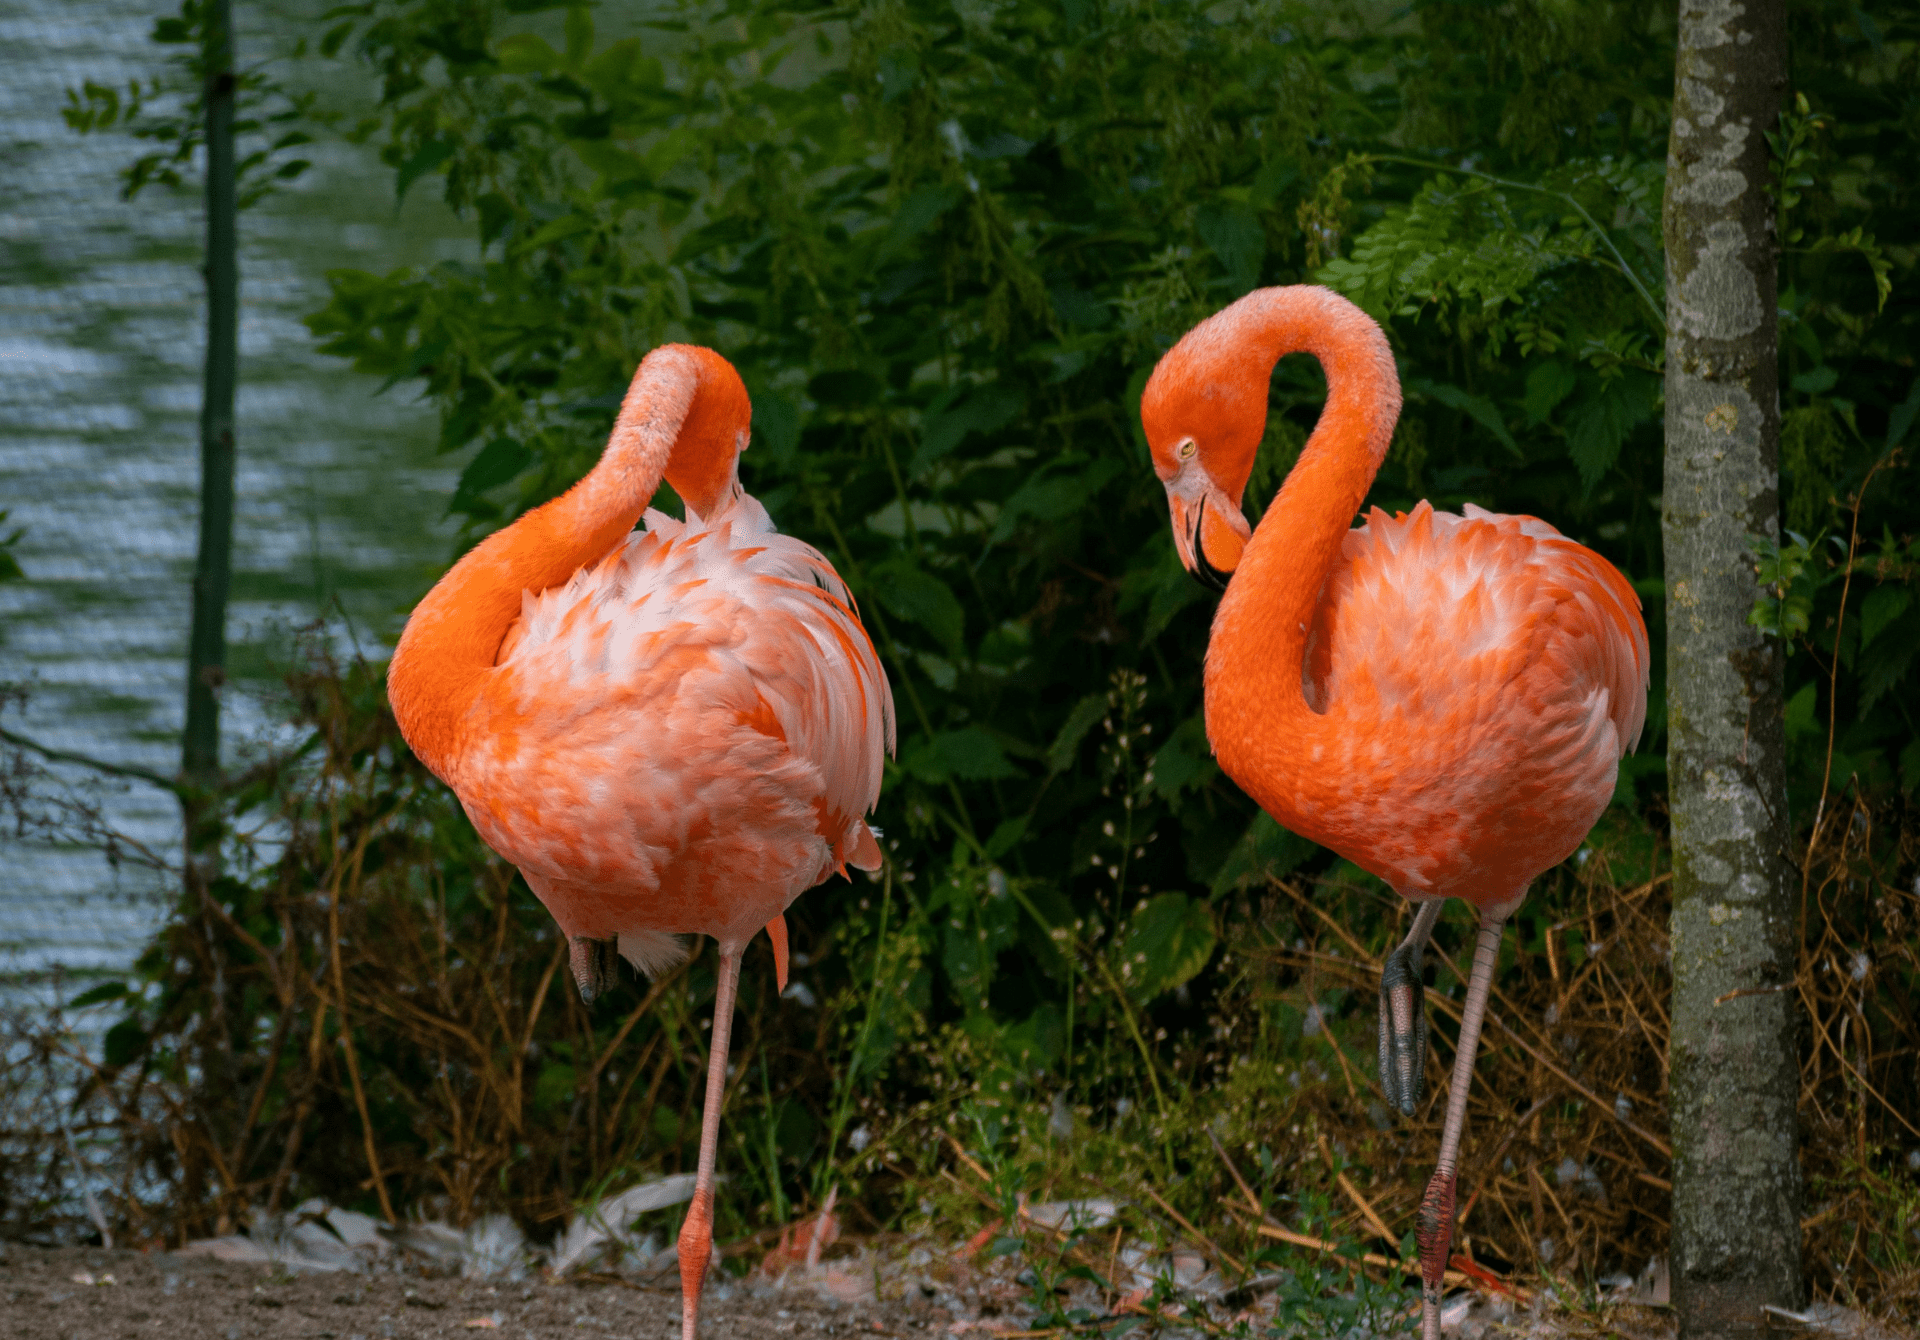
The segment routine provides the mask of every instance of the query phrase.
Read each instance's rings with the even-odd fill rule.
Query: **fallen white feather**
[[[692,1198],[696,1175],[686,1173],[638,1184],[616,1195],[604,1198],[577,1215],[554,1245],[551,1266],[553,1274],[563,1274],[590,1260],[606,1247],[618,1244],[624,1251],[629,1228],[642,1214],[684,1203]]]

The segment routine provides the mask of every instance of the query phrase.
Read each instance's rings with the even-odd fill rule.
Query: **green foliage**
[[[1812,569],[1814,544],[1799,534],[1789,531],[1787,535],[1790,543],[1784,546],[1760,537],[1750,537],[1749,545],[1758,558],[1757,578],[1767,591],[1749,614],[1749,623],[1771,636],[1791,641],[1807,631],[1815,592],[1822,582]]]
[[[743,1202],[788,1207],[838,1175],[898,1169],[930,1125],[961,1135],[995,1173],[1003,1213],[1044,1171],[1049,1095],[1069,1095],[1079,1164],[1109,1177],[1211,1168],[1203,1121],[1228,1120],[1227,1145],[1254,1149],[1300,1113],[1302,1074],[1349,989],[1319,987],[1327,956],[1303,959],[1280,986],[1229,964],[1234,927],[1283,945],[1320,932],[1265,904],[1276,878],[1313,886],[1366,954],[1388,943],[1398,902],[1257,812],[1212,764],[1198,708],[1210,604],[1178,567],[1136,419],[1140,390],[1157,355],[1193,322],[1256,285],[1320,281],[1344,289],[1384,319],[1402,367],[1407,406],[1371,503],[1530,512],[1605,553],[1650,597],[1661,591],[1661,195],[1672,72],[1670,8],[1650,1],[1417,5],[1388,24],[1369,8],[1262,0],[966,5],[906,0],[829,11],[731,0],[663,0],[632,13],[456,0],[369,0],[334,10],[315,49],[373,70],[379,95],[350,122],[393,173],[396,195],[435,188],[472,229],[471,255],[426,269],[337,273],[310,325],[327,349],[386,382],[423,387],[462,475],[449,503],[466,543],[566,488],[594,463],[634,363],[663,339],[710,343],[741,367],[755,406],[743,477],[782,527],[820,546],[850,582],[896,689],[902,738],[881,802],[891,885],[828,883],[794,907],[795,947],[815,958],[828,1011],[811,1046],[782,1053],[801,1080],[744,1059],[734,1118]],[[1920,17],[1795,0],[1796,108],[1781,125],[1783,492],[1794,529],[1831,538],[1767,551],[1765,628],[1796,645],[1790,688],[1796,813],[1809,813],[1833,719],[1835,771],[1889,807],[1916,784],[1913,477],[1896,453],[1919,411],[1913,135],[1905,111]],[[1661,607],[1651,600],[1656,676],[1648,739],[1612,813],[1619,879],[1654,885],[1660,859]],[[1247,508],[1256,517],[1305,442],[1325,392],[1318,367],[1294,358],[1277,368]],[[571,1120],[609,1098],[581,1061],[611,1031],[573,1017],[530,1082],[533,1106]],[[1517,918],[1541,983],[1589,949],[1556,875]],[[677,1157],[688,1122],[664,1101],[638,1125],[598,1129],[595,1173]],[[408,1059],[396,1046],[374,1124],[406,1144]],[[1298,1330],[1313,1334],[1339,1266],[1295,1276]],[[1895,820],[1875,831],[1882,876],[1910,858]],[[481,861],[440,793],[434,830],[466,859]],[[689,1007],[684,998],[656,1023],[666,1056]],[[518,892],[528,943],[543,947],[539,909]],[[576,1191],[588,1181],[570,1167],[527,1170]],[[423,1148],[409,1174],[426,1186],[435,1164]]]
[[[1484,505],[1546,516],[1647,583],[1660,573],[1660,196],[1672,62],[1658,5],[1511,6],[1511,24],[1485,24],[1471,6],[1420,5],[1407,26],[1384,32],[1347,8],[1285,4],[956,8],[926,0],[818,14],[729,0],[662,2],[620,30],[604,9],[523,18],[490,5],[380,0],[343,9],[320,47],[369,64],[382,92],[354,129],[394,171],[397,195],[434,184],[474,229],[474,258],[421,271],[341,272],[311,325],[327,349],[394,383],[417,377],[442,413],[442,449],[469,455],[451,505],[469,540],[558,492],[591,465],[634,362],[665,338],[711,343],[739,365],[755,398],[755,441],[742,473],[779,522],[827,551],[853,586],[900,697],[903,739],[880,809],[903,890],[922,908],[936,1014],[1072,1075],[1083,1034],[1153,1051],[1126,995],[1164,1019],[1212,940],[1209,903],[1325,859],[1260,817],[1210,764],[1197,714],[1207,606],[1177,568],[1133,411],[1157,353],[1193,321],[1255,285],[1317,279],[1343,289],[1387,321],[1406,368],[1407,410],[1375,502]],[[1819,364],[1793,370],[1787,491],[1832,533],[1824,496],[1863,468],[1821,425],[1857,423],[1909,307],[1881,300],[1866,268],[1859,297],[1785,295],[1795,345]],[[1782,123],[1805,265],[1906,254],[1877,238],[1895,223],[1859,192],[1901,190],[1884,171],[1836,198],[1826,122]],[[1272,427],[1255,471],[1256,495],[1275,488],[1319,409],[1319,371],[1287,361],[1275,374]],[[1898,72],[1875,47],[1846,46],[1805,79],[1842,80],[1882,163],[1897,161],[1882,111]],[[1775,631],[1819,626],[1823,556],[1805,559],[1776,602]],[[846,895],[823,888],[800,906],[822,928],[846,915]],[[1388,131],[1430,153],[1388,151]]]
[[[79,89],[69,88],[62,114],[71,129],[85,134],[115,130],[161,146],[137,158],[122,171],[122,199],[131,200],[151,183],[181,190],[206,141],[207,0],[183,0],[179,14],[156,19],[150,40],[163,47],[181,48],[163,77],[129,81],[126,92],[86,79]],[[291,92],[265,67],[234,60],[236,163],[239,208],[245,209],[285,183],[304,175],[312,163],[298,154],[330,120],[317,106],[316,92]],[[303,38],[282,54],[296,59],[307,51]]]

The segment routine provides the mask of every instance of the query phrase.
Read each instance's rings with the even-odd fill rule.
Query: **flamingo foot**
[[[1382,970],[1380,990],[1379,1063],[1380,1080],[1388,1105],[1406,1116],[1413,1116],[1423,1090],[1427,1032],[1419,946],[1403,945],[1388,956]]]
[[[712,1192],[709,1188],[696,1193],[678,1237],[678,1257],[682,1283],[683,1316],[682,1340],[696,1340],[700,1301],[712,1248]]]
[[[1381,972],[1379,1030],[1379,1074],[1387,1104],[1411,1118],[1423,1091],[1428,1028],[1424,1005],[1423,952],[1443,902],[1436,898],[1422,905],[1404,942],[1385,958]]]
[[[1416,1216],[1416,1229],[1422,1284],[1422,1340],[1441,1340],[1440,1312],[1446,1265],[1449,1259],[1454,1222],[1456,1175],[1452,1168],[1441,1166],[1432,1175]]]
[[[616,939],[596,940],[583,935],[570,938],[570,967],[583,1003],[590,1005],[599,995],[612,988],[617,982],[618,943]]]

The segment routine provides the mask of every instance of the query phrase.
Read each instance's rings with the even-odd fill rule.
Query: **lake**
[[[191,572],[196,541],[203,290],[199,269],[204,220],[198,195],[150,188],[131,204],[119,199],[118,171],[146,147],[121,133],[76,135],[59,116],[66,89],[87,80],[120,87],[155,74],[165,54],[147,40],[154,14],[172,7],[113,0],[0,0],[0,457],[0,507],[24,533],[14,550],[27,580],[0,584],[0,681],[24,686],[30,697],[0,723],[56,748],[167,773],[177,769]],[[366,150],[326,144],[305,179],[242,216],[238,501],[222,748],[229,763],[273,736],[272,679],[294,629],[327,612],[360,648],[383,655],[406,610],[450,553],[454,528],[442,515],[459,463],[433,455],[433,416],[404,385],[376,397],[377,383],[316,352],[300,318],[324,301],[326,270],[345,265],[376,269],[474,255],[475,246],[423,181],[396,212],[390,173]],[[0,999],[45,998],[127,965],[157,921],[164,881],[138,865],[111,866],[97,850],[36,842],[0,831]],[[130,840],[170,856],[178,847],[178,811],[171,795],[141,783],[101,785],[85,768],[55,770]],[[268,12],[237,5],[243,63],[267,58],[278,39]]]

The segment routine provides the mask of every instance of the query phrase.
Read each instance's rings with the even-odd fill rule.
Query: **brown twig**
[[[1318,1133],[1317,1140],[1319,1152],[1329,1171],[1334,1174],[1337,1184],[1359,1210],[1363,1218],[1379,1238],[1391,1244],[1397,1244],[1398,1239],[1381,1218],[1372,1205],[1337,1167],[1327,1138],[1324,1133]]]
[[[397,1225],[400,1221],[393,1208],[380,1166],[378,1152],[352,1034],[340,952],[339,909],[341,887],[340,872],[337,866],[328,901],[329,944],[335,999],[333,1004],[340,1018],[340,1036],[345,1052],[353,1095],[363,1129],[363,1142],[375,1191],[386,1221]],[[363,833],[353,851],[350,864],[354,872],[355,885],[369,835]]]
[[[1142,1179],[1140,1185],[1143,1191],[1199,1243],[1213,1253],[1217,1259],[1224,1261],[1238,1274],[1245,1276],[1249,1273],[1245,1265],[1232,1255],[1221,1248],[1169,1204],[1149,1183]]]

